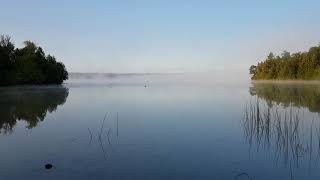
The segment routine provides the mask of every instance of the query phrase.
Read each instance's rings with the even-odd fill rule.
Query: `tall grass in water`
[[[292,163],[297,167],[306,160],[311,166],[311,162],[315,159],[320,159],[320,126],[315,126],[314,121],[311,121],[304,119],[300,109],[291,106],[284,108],[277,105],[273,105],[269,103],[261,102],[257,97],[257,99],[246,104],[244,112],[244,116],[242,124],[246,141],[249,143],[249,150],[251,151],[254,146],[258,152],[262,148],[273,153],[276,163],[281,162],[287,166]],[[314,153],[316,147],[318,153]],[[312,158],[315,154],[318,158]]]
[[[99,146],[103,154],[104,159],[107,159],[111,152],[106,151],[108,150],[107,147],[105,147],[106,144],[108,145],[111,151],[113,151],[113,145],[111,139],[112,129],[110,126],[107,131],[105,125],[106,124],[106,120],[107,120],[109,116],[106,115],[108,115],[107,112],[102,120],[98,131],[93,131],[89,128],[87,128],[90,136],[89,144],[90,146],[93,140],[97,140]],[[119,119],[118,114],[117,112],[116,121],[116,135],[118,138],[119,134]],[[97,137],[96,139],[94,138]],[[118,140],[117,138],[116,140]],[[107,143],[105,143],[106,141]]]

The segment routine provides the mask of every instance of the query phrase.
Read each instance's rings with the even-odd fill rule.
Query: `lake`
[[[320,103],[320,85],[315,84],[281,83],[215,82],[205,79],[190,78],[182,75],[150,75],[134,76],[113,77],[94,79],[73,79],[60,86],[25,86],[0,88],[0,152],[1,156],[0,169],[1,179],[11,180],[30,179],[35,180],[52,179],[74,179],[81,180],[94,179],[135,180],[146,179],[158,180],[219,179],[257,179],[261,180],[280,179],[320,179],[320,125],[319,121]],[[51,169],[44,169],[47,163],[54,165]]]

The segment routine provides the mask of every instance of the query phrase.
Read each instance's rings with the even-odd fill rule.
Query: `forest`
[[[291,54],[285,50],[280,56],[276,56],[271,52],[264,61],[260,62],[256,65],[252,65],[249,70],[249,72],[252,76],[251,77],[252,80],[320,80],[320,45],[316,47],[312,47],[306,52],[300,52]]]
[[[33,84],[31,85],[50,84],[61,84],[64,80],[68,79],[68,73],[63,63],[57,61],[55,57],[50,55],[46,55],[41,47],[37,46],[34,42],[28,41],[24,41],[24,47],[20,48],[16,48],[10,37],[6,35],[1,35],[0,38],[0,86],[18,85]]]

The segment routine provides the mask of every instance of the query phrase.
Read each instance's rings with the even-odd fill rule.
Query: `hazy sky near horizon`
[[[237,0],[222,1],[206,0],[124,0],[103,1],[57,0],[30,0],[26,1],[10,0],[1,0],[0,22],[0,34],[9,34],[19,48],[24,40],[31,40],[43,47],[45,51],[56,56],[58,60],[64,62],[68,70],[72,72],[114,72],[118,73],[129,72],[204,72],[221,71],[238,72],[247,76],[248,65],[262,60],[271,51],[279,53],[284,50],[293,51],[305,51],[311,46],[316,46],[320,41],[320,24],[319,15],[320,0],[283,0],[253,1]]]

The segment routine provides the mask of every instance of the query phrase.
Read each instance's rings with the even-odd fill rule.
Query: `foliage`
[[[30,41],[24,41],[24,48],[15,48],[14,44],[11,41],[11,37],[2,35],[0,37],[0,86],[12,85],[21,84],[60,84],[68,78],[68,73],[63,63],[57,62],[54,56],[48,55],[46,56],[42,48],[37,46],[36,44]]]
[[[288,53],[290,52],[285,51],[279,56],[274,56],[271,52],[268,56],[265,61],[261,62],[256,65],[252,65],[249,70],[249,72],[252,76],[251,79],[256,80],[266,79],[289,80],[320,80],[320,45],[316,47],[312,47],[306,52],[300,52],[293,54]]]

